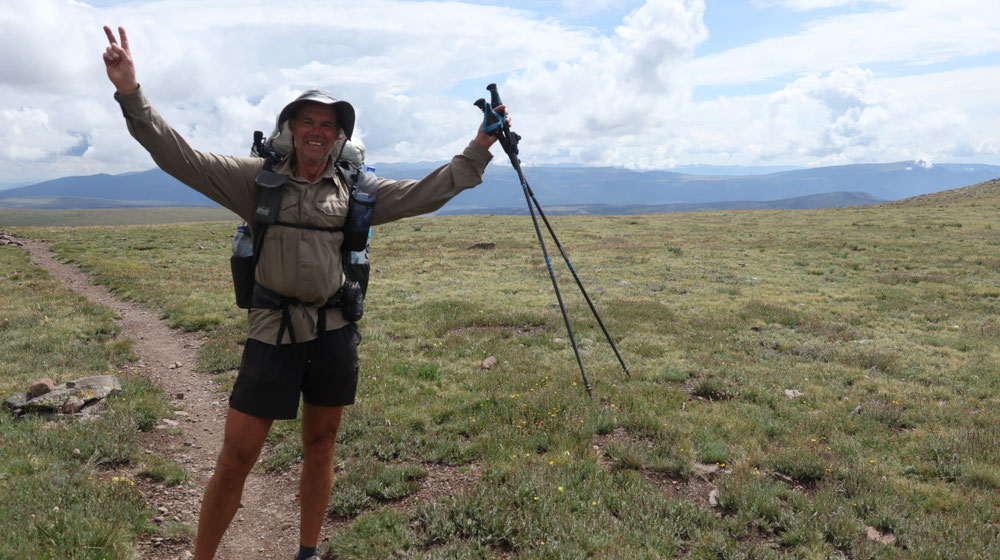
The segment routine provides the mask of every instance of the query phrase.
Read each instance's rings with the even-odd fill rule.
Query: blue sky
[[[664,170],[680,165],[813,166],[892,161],[1000,163],[1000,3],[993,0],[752,0],[744,1],[686,0],[398,1],[337,2],[310,0],[282,2],[278,11],[273,0],[5,0],[0,7],[0,159],[0,186],[70,175],[135,171],[153,167],[151,159],[127,134],[102,66],[103,23],[129,30],[140,82],[155,107],[195,148],[227,154],[245,155],[253,129],[269,130],[279,109],[300,91],[318,85],[353,103],[358,111],[358,136],[366,143],[370,161],[439,161],[459,152],[472,136],[480,116],[471,101],[486,94],[485,85],[495,81],[511,110],[526,164],[573,162]]]

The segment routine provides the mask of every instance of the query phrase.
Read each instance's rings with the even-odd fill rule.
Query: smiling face
[[[324,165],[338,137],[339,129],[336,110],[331,106],[318,103],[305,103],[299,109],[290,123],[297,161],[301,164],[312,166]]]

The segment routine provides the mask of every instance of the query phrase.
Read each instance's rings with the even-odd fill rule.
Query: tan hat
[[[279,114],[277,121],[279,127],[286,121],[292,118],[302,104],[309,102],[319,103],[333,106],[338,116],[338,124],[344,132],[346,138],[351,139],[355,123],[355,111],[352,105],[346,101],[338,100],[326,91],[318,89],[311,89],[306,91],[293,101],[286,105]]]
[[[326,91],[318,89],[309,89],[285,106],[279,114],[276,120],[275,127],[265,144],[282,156],[292,153],[293,149],[293,143],[290,125],[289,121],[293,118],[299,107],[305,103],[312,102],[333,106],[338,116],[338,124],[342,132],[332,148],[330,155],[337,159],[344,145],[345,141],[351,138],[355,122],[355,112],[353,106],[346,101],[338,100]]]

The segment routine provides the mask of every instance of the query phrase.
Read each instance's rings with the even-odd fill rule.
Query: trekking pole
[[[528,194],[528,184],[520,168],[519,162],[517,157],[516,140],[511,141],[515,134],[505,126],[506,119],[504,114],[492,110],[492,106],[500,105],[498,94],[494,90],[490,90],[493,95],[493,102],[488,108],[484,99],[477,100],[476,105],[481,108],[486,116],[487,121],[490,117],[490,112],[499,117],[499,123],[505,124],[493,129],[504,150],[510,158],[512,164],[519,177],[535,230],[554,289],[560,309],[581,374],[582,379],[589,398],[592,398],[592,388],[586,375],[573,330],[567,314],[558,284],[535,213]],[[493,131],[483,129],[488,133]]]
[[[617,358],[626,376],[630,378],[630,373],[626,364],[583,284],[576,270],[565,251],[534,193],[525,180],[523,186],[533,203],[564,260],[595,318]],[[491,99],[493,106],[500,104],[500,99],[496,84],[491,84],[486,87],[491,93]],[[513,154],[507,153],[513,159],[517,159],[518,150],[516,146],[519,136],[508,128],[508,132],[514,136],[508,142],[513,145]],[[519,158],[517,168],[520,177],[524,175],[520,173]],[[506,127],[506,120],[502,126]]]
[[[488,105],[483,98],[474,103],[484,112],[486,123],[484,131],[495,135],[508,155],[521,183],[522,187],[550,275],[581,371],[589,395],[590,389],[562,300],[535,213],[536,208],[555,244],[572,274],[575,281],[614,352],[626,375],[630,378],[630,373],[615,343],[610,335],[561,243],[527,181],[521,169],[517,146],[520,136],[510,130],[503,111],[497,112],[492,109],[502,104],[496,84],[489,84],[487,88],[491,94],[491,101]]]

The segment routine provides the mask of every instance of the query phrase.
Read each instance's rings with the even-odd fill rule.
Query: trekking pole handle
[[[503,104],[501,100],[499,95],[497,86],[494,82],[486,86],[491,95],[491,106],[495,108]],[[497,112],[502,116],[504,116],[505,111],[502,110]]]
[[[500,98],[497,85],[495,83],[487,84],[487,89],[491,95],[491,105],[496,106],[502,105],[502,102]]]
[[[503,130],[504,120],[503,114],[494,110],[493,107],[482,98],[475,100],[474,104],[484,113],[484,120],[481,129],[484,133],[494,136],[499,137]]]

